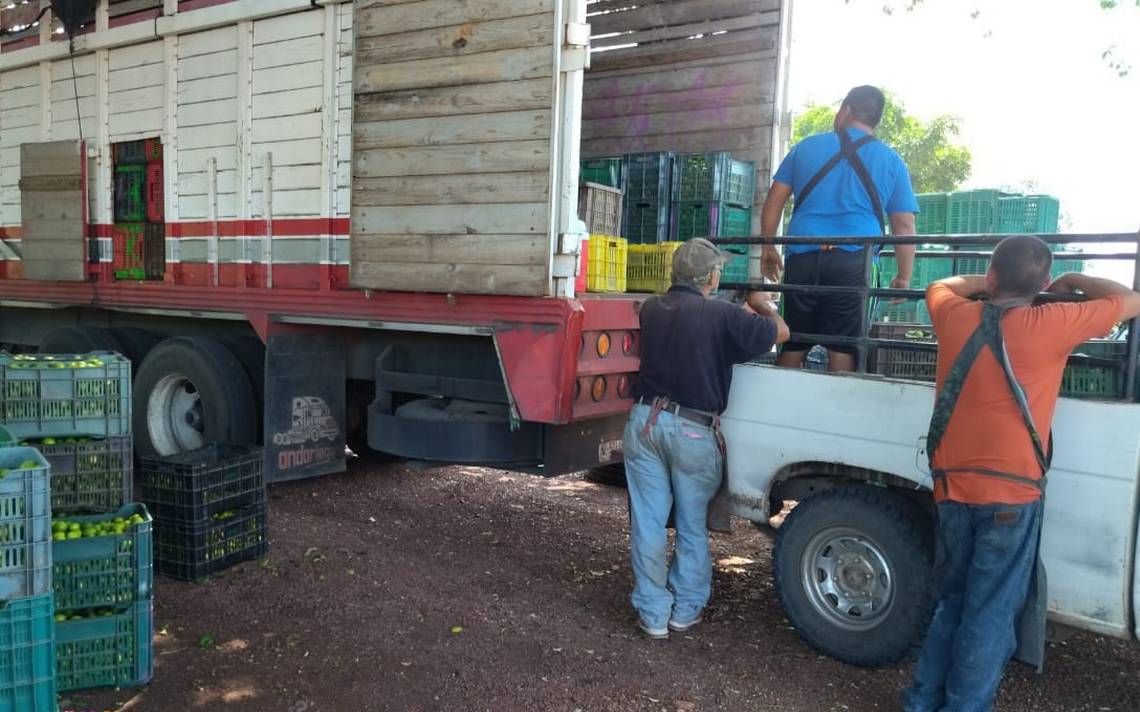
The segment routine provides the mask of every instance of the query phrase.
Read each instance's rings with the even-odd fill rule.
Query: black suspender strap
[[[838,131],[841,145],[841,153],[854,170],[870,199],[874,213],[880,226],[880,233],[886,236],[886,226],[880,197],[868,170],[858,154],[858,141],[852,142],[850,138],[845,131]],[[860,141],[869,137],[862,137]]]
[[[1051,464],[1053,443],[1051,435],[1046,449],[1037,431],[1025,392],[1012,370],[1001,329],[1001,318],[1008,309],[985,302],[983,306],[982,322],[969,338],[956,358],[936,400],[927,439],[927,453],[932,475],[936,479],[955,472],[969,472],[1030,485],[1044,491],[1047,472]],[[1010,390],[1016,401],[1032,443],[1037,461],[1042,473],[1040,481],[1017,474],[978,468],[959,468],[937,469],[933,466],[934,457],[946,432],[966,379],[983,348],[989,348],[1001,366]]]
[[[845,159],[854,166],[859,165],[855,169],[875,206],[880,205],[878,197],[864,165],[857,155],[857,149],[877,139],[872,135],[866,135],[853,142],[845,131],[838,131],[841,150],[837,153],[814,174],[797,194],[793,208],[793,213],[799,209],[822,180],[838,165],[840,161]],[[859,166],[863,172],[859,174]]]

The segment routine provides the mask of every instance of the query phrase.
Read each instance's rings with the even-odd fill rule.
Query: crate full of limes
[[[265,501],[258,504],[217,512],[195,526],[185,526],[156,521],[155,566],[159,573],[177,579],[198,581],[242,562],[260,559],[268,554],[267,509]]]
[[[153,668],[153,564],[152,519],[143,504],[133,503],[106,515],[62,515],[52,521],[53,557],[53,587],[55,598],[56,654],[57,683],[61,691],[108,686],[126,687],[141,684],[150,679]]]
[[[39,450],[51,466],[51,497],[53,514],[68,513],[97,513],[114,512],[130,501],[133,466],[132,439],[130,435],[104,438],[77,437],[59,438],[47,437],[23,442]]]
[[[54,437],[105,437],[129,435],[131,417],[131,364],[126,358],[111,352],[94,352],[86,354],[11,354],[0,351],[0,421],[13,436],[23,439]]]
[[[38,451],[29,447],[7,447],[0,449],[0,601],[33,596],[50,593],[52,559],[50,519],[50,466]]]

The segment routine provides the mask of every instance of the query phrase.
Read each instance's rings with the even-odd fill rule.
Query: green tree
[[[959,133],[958,119],[948,115],[938,116],[927,122],[906,114],[904,104],[887,92],[887,102],[882,121],[875,131],[876,136],[899,153],[909,168],[915,193],[954,191],[971,173],[971,155],[969,149],[954,142]],[[811,134],[833,131],[833,119],[838,105],[810,105],[795,119],[793,133],[794,143]]]

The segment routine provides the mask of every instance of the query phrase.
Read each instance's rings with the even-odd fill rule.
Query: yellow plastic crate
[[[671,285],[672,264],[674,253],[684,243],[676,241],[656,244],[638,244],[630,245],[628,250],[627,289],[631,292],[641,292],[662,293],[667,292]]]
[[[587,292],[624,292],[626,288],[626,278],[628,247],[627,239],[601,235],[590,235],[588,249]]]

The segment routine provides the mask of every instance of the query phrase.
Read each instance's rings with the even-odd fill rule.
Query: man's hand
[[[897,276],[892,279],[889,285],[891,289],[897,289],[901,290],[906,289],[910,289],[911,281],[909,277],[905,278],[901,276]],[[900,298],[891,299],[890,304],[899,304],[905,302],[906,298]]]
[[[777,249],[772,245],[762,245],[761,266],[762,276],[774,282],[779,282],[784,268],[784,264],[781,256]]]
[[[1081,291],[1080,280],[1080,274],[1072,273],[1067,273],[1062,275],[1055,280],[1046,288],[1045,292],[1060,294],[1074,294]]]

